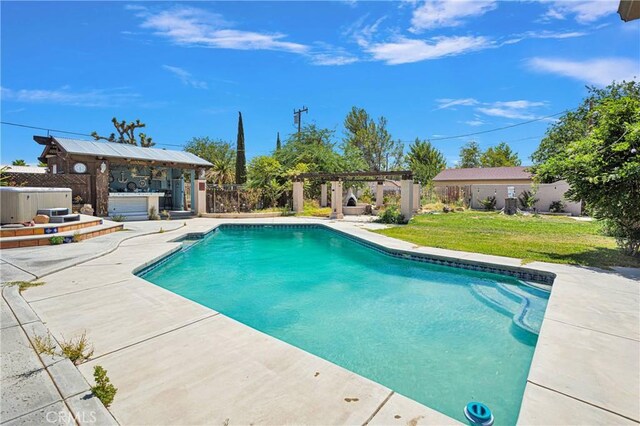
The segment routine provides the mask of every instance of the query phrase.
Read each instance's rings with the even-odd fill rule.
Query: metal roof
[[[61,146],[63,150],[69,153],[102,157],[109,158],[121,158],[184,164],[203,166],[212,166],[211,163],[189,152],[140,147],[128,144],[99,141],[91,141],[72,139],[60,137],[53,137],[56,143]]]
[[[436,181],[472,181],[495,180],[530,180],[532,176],[525,166],[518,166],[516,167],[504,167],[482,168],[472,168],[446,169],[440,172],[433,180]]]

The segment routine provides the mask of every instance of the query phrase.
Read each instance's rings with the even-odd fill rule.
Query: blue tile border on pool
[[[189,240],[201,240],[221,229],[229,228],[264,229],[274,228],[283,229],[323,229],[337,234],[354,242],[388,256],[441,266],[445,266],[480,272],[497,274],[511,277],[521,280],[547,285],[552,285],[556,275],[552,273],[519,267],[510,267],[481,262],[470,261],[441,256],[410,252],[389,248],[360,238],[343,231],[321,224],[234,224],[224,223],[206,232],[192,232],[178,238],[174,242]],[[157,262],[142,269],[136,275],[141,276],[173,257],[182,250],[178,250],[161,259]]]

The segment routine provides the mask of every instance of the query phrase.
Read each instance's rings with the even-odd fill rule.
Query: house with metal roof
[[[68,175],[83,176],[87,186],[83,201],[92,205],[97,216],[108,217],[122,216],[128,220],[148,218],[151,209],[157,213],[163,210],[172,211],[176,214],[201,213],[206,211],[206,195],[205,172],[211,163],[188,152],[143,147],[127,144],[102,141],[92,141],[50,136],[34,136],[34,140],[44,148],[39,160],[46,163],[50,175]],[[191,184],[190,191],[185,191],[185,181]],[[190,194],[190,202],[186,201],[185,192]]]

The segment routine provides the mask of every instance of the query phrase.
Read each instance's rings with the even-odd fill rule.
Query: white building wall
[[[580,215],[582,207],[580,202],[576,203],[568,200],[564,197],[565,192],[569,189],[568,183],[564,181],[560,181],[550,184],[539,184],[535,197],[539,200],[534,207],[541,212],[548,212],[552,201],[563,201],[565,211],[575,216]],[[504,201],[507,196],[507,191],[509,186],[514,186],[517,198],[524,190],[531,191],[532,184],[516,184],[512,185],[502,184],[479,184],[477,185],[471,185],[471,208],[480,209],[484,209],[480,201],[492,196],[496,196],[496,209],[502,209],[504,206]]]

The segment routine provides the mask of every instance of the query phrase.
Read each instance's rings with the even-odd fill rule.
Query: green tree
[[[283,168],[279,161],[271,156],[257,156],[252,159],[249,164],[247,170],[247,187],[258,190],[261,192],[265,205],[271,207],[275,206],[278,200],[284,191],[285,187],[283,175]]]
[[[215,140],[208,137],[193,137],[186,145],[184,150],[208,161],[213,165],[207,172],[207,181],[218,184],[229,184],[234,182],[235,174],[235,170],[236,154],[229,143],[221,140]]]
[[[318,127],[314,124],[308,124],[303,127],[299,133],[295,133],[290,135],[281,149],[276,151],[274,155],[276,159],[280,162],[284,170],[296,170],[299,164],[304,164],[308,172],[328,173],[333,173],[343,171],[347,165],[346,159],[339,154],[335,149],[335,143],[333,142],[334,134],[333,130]],[[312,181],[305,184],[305,194],[310,197],[314,197],[319,196],[320,190],[320,181]]]
[[[535,165],[545,163],[548,159],[566,151],[568,146],[567,141],[574,141],[588,136],[593,120],[592,108],[600,104],[607,99],[636,98],[640,96],[640,85],[635,82],[614,83],[603,89],[588,87],[588,95],[576,109],[566,113],[550,126],[536,151],[530,156],[534,163],[533,171],[537,170]],[[546,175],[541,177],[544,183],[556,182],[560,177]]]
[[[402,163],[403,157],[403,143],[400,141],[393,141],[387,129],[387,121],[385,117],[380,117],[377,123],[373,120],[365,110],[354,106],[347,115],[344,122],[345,132],[345,136],[343,146],[343,151],[351,150],[350,151],[359,155],[367,166],[367,169],[371,171],[380,171],[394,169]]]
[[[517,153],[513,152],[509,145],[504,142],[502,142],[494,147],[489,147],[485,152],[481,154],[480,159],[481,167],[505,167],[520,166],[522,161],[518,157]]]
[[[319,128],[314,124],[309,124],[302,127],[301,132],[291,134],[283,146],[275,154],[275,158],[281,163],[284,168],[293,168],[299,163],[304,163],[308,165],[311,172],[336,172],[340,170],[340,155],[334,150],[335,144],[332,140],[334,135],[334,131],[323,128]]]
[[[476,168],[481,167],[481,158],[482,152],[478,143],[474,141],[470,141],[461,147],[459,155],[459,161],[457,164],[457,168]]]
[[[38,163],[38,167],[48,167],[48,164],[45,162],[39,161]]]
[[[17,160],[13,160],[12,163],[13,166],[27,166],[25,160],[21,159],[15,159]]]
[[[276,150],[277,151],[281,149],[281,142],[279,132],[277,133]]]
[[[425,185],[429,185],[435,176],[443,170],[446,166],[446,161],[444,155],[427,140],[421,142],[418,137],[410,147],[407,157],[409,167],[413,172],[415,179]]]
[[[131,144],[134,145],[138,145],[138,140],[136,139],[135,132],[136,129],[146,127],[146,124],[143,123],[138,119],[134,122],[127,123],[126,120],[118,121],[116,117],[113,117],[111,121],[115,128],[118,134],[116,137],[115,133],[111,133],[109,137],[100,136],[96,131],[92,132],[91,135],[95,140],[105,140],[110,142]],[[151,137],[147,137],[146,133],[139,133],[138,137],[140,146],[143,147],[151,147],[155,145]]]
[[[603,220],[607,230],[614,236],[625,253],[638,257],[640,249],[640,83],[634,82],[613,83],[605,89],[588,88],[590,93],[576,112],[569,114],[551,127],[534,156],[539,161],[533,169],[538,180],[544,182],[562,178],[570,184],[570,190],[564,195],[570,200],[586,202],[595,218]],[[559,134],[574,136],[560,144]]]
[[[240,184],[244,184],[247,180],[247,173],[245,151],[245,145],[243,123],[241,112],[239,112],[238,129],[237,137],[236,156],[236,164],[235,173],[236,183]]]

